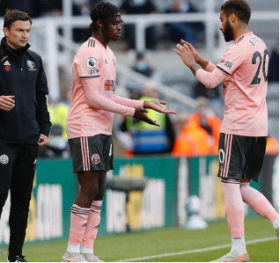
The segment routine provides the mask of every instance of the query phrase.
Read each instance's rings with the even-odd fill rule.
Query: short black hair
[[[30,21],[31,25],[32,24],[32,20],[31,19],[27,13],[19,10],[11,10],[7,9],[5,14],[4,17],[4,22],[3,27],[5,27],[9,29],[13,22],[18,21],[16,20],[26,21]]]
[[[247,24],[248,24],[251,16],[251,9],[248,3],[244,0],[229,0],[224,3],[223,3],[221,7],[221,11],[223,11],[228,18],[230,14],[233,13],[237,16],[239,20]]]
[[[110,23],[114,23],[115,21],[116,16],[120,16],[120,11],[117,6],[107,2],[100,2],[93,8],[90,15],[92,22],[90,25],[90,31],[97,31],[98,27],[97,26],[97,20],[101,20],[104,24],[105,28],[109,28],[108,27]]]

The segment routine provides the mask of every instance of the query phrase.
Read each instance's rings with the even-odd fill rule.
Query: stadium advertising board
[[[26,233],[26,241],[28,242],[54,240],[68,237],[70,216],[69,214],[70,208],[75,198],[77,185],[75,175],[73,175],[71,170],[72,168],[70,160],[65,161],[61,160],[49,160],[45,161],[37,161],[36,174],[33,189],[28,222],[28,227]],[[2,213],[0,224],[0,244],[8,245],[10,233],[9,225],[10,199],[9,196]]]
[[[102,219],[99,229],[99,236],[109,235],[131,231],[137,231],[174,226],[184,226],[188,219],[185,207],[187,198],[194,195],[199,197],[200,203],[200,215],[206,220],[215,220],[224,217],[224,203],[219,180],[216,176],[218,168],[218,160],[216,156],[195,157],[189,158],[158,157],[157,156],[127,159],[116,159],[114,164],[115,168],[113,172],[108,173],[108,178],[146,178],[145,188],[141,191],[132,191],[126,192],[113,190],[107,187],[101,214]],[[26,242],[38,242],[68,238],[70,222],[70,209],[76,197],[78,186],[75,174],[72,173],[72,160],[38,160],[30,208],[29,220],[26,237]],[[279,173],[278,156],[266,156],[260,182],[250,184],[255,188],[259,189],[265,194],[271,194],[267,198],[279,209]],[[10,233],[8,222],[9,216],[10,202],[8,198],[3,211],[0,223],[0,245],[8,245]],[[247,215],[257,215],[249,209],[246,205]]]

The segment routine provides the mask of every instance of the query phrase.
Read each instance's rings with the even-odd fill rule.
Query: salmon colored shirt
[[[216,66],[210,63],[205,67],[208,72],[198,69],[196,76],[206,86],[211,87],[218,82],[223,81],[223,92],[225,104],[224,116],[221,127],[221,132],[224,133],[246,136],[251,136],[258,137],[267,136],[268,132],[268,117],[266,101],[267,87],[267,78],[269,55],[267,48],[263,40],[258,37],[251,32],[248,32],[241,36],[233,43],[228,47],[223,57]],[[209,80],[212,80],[210,84]]]
[[[67,118],[66,123],[67,134],[69,139],[80,137],[94,136],[98,134],[112,135],[113,116],[115,112],[127,116],[133,116],[135,112],[135,108],[143,108],[143,101],[133,100],[116,96],[116,59],[113,52],[109,47],[105,47],[97,40],[91,37],[86,42],[82,44],[74,59],[73,66],[73,80],[71,100],[71,104]]]

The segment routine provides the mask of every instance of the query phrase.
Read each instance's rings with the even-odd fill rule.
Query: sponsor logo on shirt
[[[115,81],[113,80],[106,80],[104,86],[104,94],[111,94],[115,93]]]
[[[98,63],[97,59],[96,59],[92,57],[91,57],[87,59],[86,62],[86,67],[91,70],[93,69],[97,69],[96,68],[98,64]]]
[[[29,60],[27,62],[27,66],[30,72],[31,71],[36,71],[36,65],[33,61]]]
[[[233,63],[229,61],[225,61],[224,65],[228,68],[231,69],[233,65]]]

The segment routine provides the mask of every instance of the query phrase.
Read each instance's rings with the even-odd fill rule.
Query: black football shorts
[[[266,148],[266,143],[267,137],[253,137],[243,136],[228,134],[221,133],[219,140],[219,151],[218,155],[219,159],[219,170],[217,176],[224,180],[231,180],[252,179],[257,182],[261,170]]]
[[[114,169],[113,164],[113,147],[112,136],[104,135],[100,134],[102,135],[98,135],[90,137],[84,137],[69,139],[69,143],[72,157],[73,161],[73,172],[75,173],[83,171],[99,171],[106,172]]]

